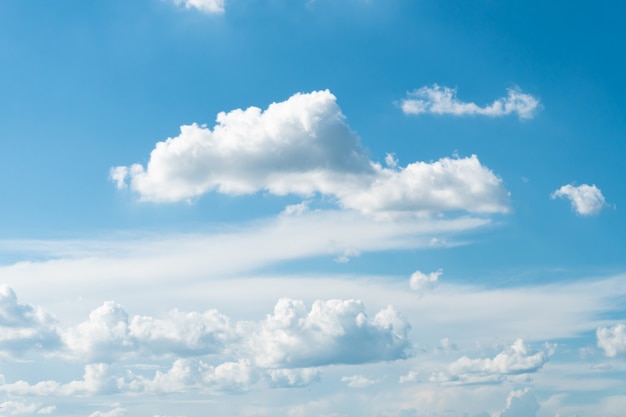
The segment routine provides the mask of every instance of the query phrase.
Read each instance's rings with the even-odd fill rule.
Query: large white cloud
[[[264,111],[257,107],[220,113],[213,129],[195,124],[182,126],[180,135],[157,143],[146,166],[136,164],[111,168],[110,176],[119,189],[129,186],[145,201],[168,202],[190,199],[212,191],[228,194],[250,194],[263,190],[276,195],[292,194],[310,196],[317,193],[334,197],[341,207],[374,214],[427,213],[449,211],[464,211],[480,213],[499,213],[508,211],[508,195],[500,179],[480,163],[476,156],[464,158],[444,158],[434,162],[416,162],[400,168],[395,161],[386,168],[370,160],[355,133],[350,130],[333,94],[326,90],[303,94],[296,94],[285,101],[272,104]]]
[[[499,98],[489,105],[480,106],[472,102],[463,102],[457,99],[457,90],[435,84],[431,87],[425,86],[408,93],[408,98],[401,101],[402,111],[406,114],[417,115],[425,113],[438,114],[446,114],[458,116],[469,115],[481,115],[493,117],[503,116],[515,113],[522,119],[532,118],[539,105],[539,100],[532,96],[524,93],[517,88],[509,89],[506,97]]]
[[[178,5],[182,5],[188,9],[194,8],[203,12],[211,14],[219,14],[224,13],[224,0],[173,0],[174,4]]]
[[[301,300],[281,299],[276,304],[274,312],[261,321],[241,321],[231,325],[228,318],[214,310],[201,313],[183,313],[176,310],[163,319],[146,316],[135,316],[130,318],[122,306],[113,302],[107,302],[90,313],[89,319],[62,333],[67,350],[63,355],[94,362],[114,362],[130,356],[159,357],[167,356],[182,357],[212,354],[249,362],[261,368],[305,368],[342,363],[366,363],[406,358],[409,346],[408,333],[410,327],[407,321],[391,306],[381,310],[371,319],[367,317],[363,303],[357,300],[341,300],[315,301],[309,312]],[[313,376],[288,376],[285,372],[272,373],[272,381],[292,380],[295,385]]]
[[[261,367],[276,368],[290,368],[311,367],[335,364],[353,364],[393,360],[406,358],[410,347],[408,336],[410,325],[394,308],[390,306],[380,311],[371,319],[367,317],[363,303],[356,300],[342,300],[316,301],[308,312],[302,300],[281,299],[276,305],[273,314],[267,316],[257,329],[252,330],[248,348],[253,352],[255,363]],[[249,331],[243,326],[244,331]]]
[[[15,355],[22,354],[29,350],[45,350],[57,347],[61,341],[57,332],[55,320],[40,308],[36,308],[26,304],[19,303],[16,295],[12,288],[5,285],[0,285],[0,352],[9,355]]]
[[[596,332],[597,340],[597,346],[601,348],[605,352],[606,356],[613,357],[617,356],[619,354],[626,353],[626,325],[622,323],[615,324],[617,325],[606,327],[599,327]]]
[[[600,189],[593,185],[583,184],[579,186],[574,186],[568,183],[552,193],[551,198],[566,198],[570,200],[573,211],[574,210],[580,215],[586,216],[598,214],[606,205],[605,199]]]
[[[145,316],[135,316],[131,319],[121,305],[108,301],[91,312],[88,320],[64,332],[63,339],[71,355],[91,361],[112,361],[128,354],[142,354],[151,356],[168,355],[184,356],[214,353],[223,351],[226,342],[233,337],[234,331],[230,327],[228,318],[214,310],[186,313],[175,310],[171,311],[166,318],[162,319]]]

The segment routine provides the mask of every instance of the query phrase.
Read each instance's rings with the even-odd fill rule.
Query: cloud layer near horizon
[[[399,168],[394,162],[386,167],[371,160],[356,134],[349,128],[333,94],[326,90],[303,94],[297,93],[285,101],[271,104],[265,111],[255,107],[219,113],[213,129],[195,124],[182,126],[180,135],[156,144],[147,165],[118,166],[111,169],[110,176],[119,189],[128,187],[140,195],[141,201],[172,202],[191,199],[212,191],[231,195],[252,194],[262,190],[275,195],[291,194],[308,197],[318,194],[333,197],[340,207],[374,215],[393,216],[401,214],[427,214],[451,211],[464,211],[472,213],[504,213],[508,211],[508,194],[499,178],[473,155],[465,158],[445,158],[432,162],[415,162]]]

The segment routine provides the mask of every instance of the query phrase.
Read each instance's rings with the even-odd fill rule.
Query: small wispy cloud
[[[407,98],[401,101],[401,108],[404,113],[410,115],[429,114],[463,116],[468,115],[479,115],[493,117],[500,117],[516,113],[520,119],[529,119],[533,117],[535,112],[540,106],[539,100],[531,95],[523,93],[519,88],[508,89],[507,96],[496,99],[493,103],[484,106],[480,106],[472,102],[464,102],[458,99],[456,89],[435,84],[431,87],[425,86],[408,93]]]
[[[188,9],[194,8],[202,12],[212,14],[220,14],[224,13],[224,0],[173,0],[177,6],[183,6]]]
[[[588,216],[598,214],[606,205],[605,199],[600,189],[593,185],[583,184],[579,186],[574,186],[570,184],[561,187],[550,195],[552,199],[561,198],[566,198],[570,200],[573,211],[574,209],[579,215]]]

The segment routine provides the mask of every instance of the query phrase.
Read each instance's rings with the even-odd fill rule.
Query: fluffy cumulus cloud
[[[0,289],[0,351],[7,355],[16,355],[32,349],[46,350],[56,347],[60,342],[54,319],[46,313],[42,309],[19,303],[16,294],[10,287],[3,285]]]
[[[228,354],[239,359],[250,360],[257,366],[264,368],[306,368],[337,363],[362,363],[404,358],[409,345],[407,334],[410,328],[408,322],[391,306],[380,311],[371,319],[367,317],[363,303],[356,300],[342,300],[316,301],[309,312],[301,300],[282,299],[277,302],[273,313],[261,322],[239,322],[231,325],[228,318],[213,310],[202,313],[183,313],[175,310],[162,319],[145,316],[135,316],[130,318],[122,306],[113,302],[107,302],[90,313],[89,319],[63,332],[63,339],[66,349],[65,355],[93,362],[112,362],[121,358],[137,355],[159,357],[168,356],[185,357],[212,354]],[[273,376],[273,381],[292,378],[279,372]],[[307,380],[308,376],[293,378]]]
[[[420,271],[416,271],[411,275],[409,283],[411,289],[419,294],[421,294],[429,290],[433,289],[437,286],[439,278],[443,272],[440,268],[440,270],[433,272],[427,274]]]
[[[466,211],[476,213],[499,213],[508,211],[508,195],[500,179],[474,156],[463,158],[445,158],[432,162],[415,162],[399,168],[396,160],[389,158],[385,167],[370,160],[367,152],[354,132],[349,128],[333,94],[327,90],[303,94],[296,94],[285,101],[272,104],[264,111],[256,107],[219,113],[213,129],[195,124],[182,126],[180,135],[157,143],[146,166],[136,164],[111,168],[110,177],[119,189],[129,187],[145,201],[168,202],[187,200],[212,191],[227,194],[251,194],[262,190],[275,195],[293,194],[307,197],[317,194],[333,197],[341,207],[371,214],[425,213],[449,211]]]
[[[213,310],[201,313],[197,312],[186,313],[175,310],[171,311],[167,317],[162,319],[145,316],[134,316],[131,320],[122,305],[112,302],[106,302],[91,312],[88,320],[66,331],[62,337],[71,355],[94,361],[111,361],[125,354],[170,355],[187,356],[213,353],[221,351],[232,332],[230,328],[228,318]]]
[[[440,86],[434,83],[433,87],[425,86],[408,93],[408,98],[401,101],[402,111],[406,114],[417,115],[426,113],[442,115],[446,114],[458,116],[469,115],[481,115],[495,117],[517,114],[520,119],[531,119],[539,106],[539,101],[533,96],[524,93],[518,88],[509,89],[506,97],[499,98],[489,105],[480,106],[472,102],[463,102],[458,99],[456,89]]]
[[[620,323],[610,327],[602,327],[598,328],[596,333],[597,339],[597,346],[603,350],[606,356],[614,357],[620,354],[626,353],[626,324]]]
[[[17,415],[50,414],[55,408],[54,406],[42,407],[41,408],[41,404],[35,403],[28,403],[17,401],[5,401],[0,404],[1,415]]]
[[[489,383],[501,381],[504,376],[532,373],[541,369],[548,359],[549,353],[542,351],[534,353],[529,352],[527,347],[520,338],[509,347],[492,358],[482,358],[472,359],[466,356],[460,358],[451,364],[449,368],[451,381],[455,381],[471,383],[477,383],[482,382]]]
[[[574,186],[570,184],[561,187],[552,193],[551,198],[566,198],[570,200],[572,208],[578,215],[588,216],[598,214],[606,205],[605,199],[600,189],[593,185],[583,184],[579,186]]]
[[[188,9],[193,8],[206,13],[213,14],[219,14],[224,13],[224,0],[173,0],[175,5],[183,6]]]
[[[305,387],[319,380],[321,371],[315,367],[339,364],[361,364],[407,358],[411,346],[408,337],[410,327],[406,319],[391,306],[380,310],[372,317],[367,316],[363,302],[356,300],[317,300],[308,310],[301,300],[281,299],[276,303],[273,313],[258,321],[242,321],[231,323],[229,318],[214,310],[186,313],[175,310],[160,318],[138,315],[130,317],[121,304],[110,301],[91,311],[87,320],[59,332],[60,342],[45,353],[61,358],[86,362],[82,378],[64,382],[45,380],[34,383],[22,380],[10,383],[0,374],[0,392],[13,396],[78,396],[126,393],[177,393],[195,390],[206,392],[244,392],[261,380],[271,388]],[[28,306],[17,303],[15,293],[6,286],[0,318],[5,326],[36,326],[46,315]],[[157,370],[152,374],[148,368],[126,368],[136,358],[159,364],[163,359],[172,358],[172,366],[166,370]],[[351,386],[363,386],[368,382],[358,378],[347,381]]]
[[[276,304],[273,314],[269,315],[252,334],[249,340],[249,345],[257,365],[269,368],[302,368],[336,364],[351,364],[384,361],[406,358],[409,346],[408,333],[410,327],[407,321],[391,306],[378,312],[372,319],[367,317],[363,303],[355,300],[343,300],[315,301],[309,312],[302,301],[287,299],[282,299]]]

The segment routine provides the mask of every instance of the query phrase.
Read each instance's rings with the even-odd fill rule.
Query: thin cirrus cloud
[[[275,195],[291,194],[308,197],[318,194],[333,197],[342,208],[386,217],[404,214],[425,214],[458,211],[474,213],[506,213],[508,209],[508,192],[503,188],[502,180],[480,162],[477,156],[445,158],[432,162],[415,162],[399,168],[396,162],[384,166],[371,160],[356,134],[349,128],[333,94],[325,90],[304,94],[297,93],[285,101],[271,104],[265,111],[255,107],[219,113],[213,129],[195,124],[182,126],[180,135],[156,144],[145,167],[139,164],[113,167],[110,171],[110,178],[120,190],[129,187],[144,201],[171,202],[188,200],[213,191],[229,195],[252,194],[262,190]]]
[[[209,14],[221,14],[225,12],[224,5],[224,0],[173,0],[174,4],[178,6],[183,6],[187,9],[196,9],[202,12]]]
[[[540,105],[539,100],[531,95],[524,93],[518,88],[508,89],[507,96],[496,99],[491,104],[480,106],[472,102],[464,102],[458,99],[456,89],[435,84],[431,87],[425,86],[408,93],[406,98],[400,102],[401,110],[408,115],[430,114],[462,116],[469,115],[478,115],[492,117],[498,117],[517,114],[520,119],[531,119]]]
[[[577,214],[584,216],[589,216],[598,214],[606,205],[605,199],[600,189],[594,185],[583,184],[579,186],[574,186],[570,184],[566,184],[555,191],[551,195],[551,199],[562,198],[566,198],[570,200],[572,208]]]

